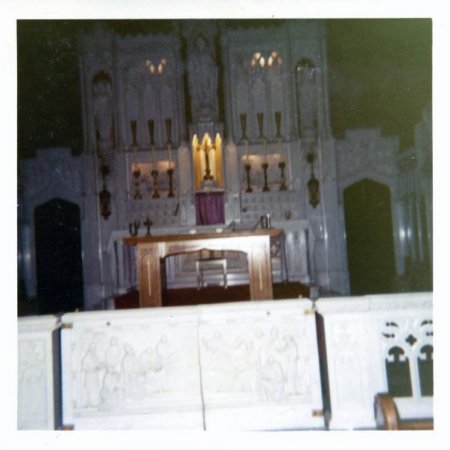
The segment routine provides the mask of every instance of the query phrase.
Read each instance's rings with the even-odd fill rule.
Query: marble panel
[[[203,429],[203,423],[199,366],[197,347],[197,317],[195,307],[182,308],[146,309],[74,314],[63,316],[62,345],[63,388],[63,425],[77,429]]]
[[[18,430],[52,430],[59,426],[59,404],[60,400],[57,388],[57,381],[59,377],[56,363],[59,355],[58,342],[57,336],[59,324],[58,318],[54,316],[38,316],[34,317],[23,317],[18,319]]]
[[[309,300],[284,300],[199,306],[199,349],[201,368],[206,430],[232,429],[237,430],[285,430],[323,428],[321,388],[314,315]]]
[[[401,418],[433,417],[433,397],[421,395],[419,369],[420,364],[432,358],[432,293],[413,294],[409,293],[355,297],[326,298],[320,299],[316,302],[318,314],[323,318],[326,347],[326,358],[330,395],[330,410],[326,414],[330,429],[358,429],[376,428],[373,406],[376,393],[389,392],[387,364],[397,358],[403,362],[408,361],[407,372],[411,373],[411,394],[395,398]],[[394,354],[390,351],[395,347],[398,352]]]

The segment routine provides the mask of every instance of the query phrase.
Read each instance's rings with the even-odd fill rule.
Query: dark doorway
[[[83,308],[83,282],[81,248],[80,211],[78,205],[57,198],[37,207],[34,212],[35,228],[37,284],[37,293],[40,314],[48,314],[72,311]]]
[[[387,186],[368,179],[365,179],[346,188],[344,192],[344,201],[346,232],[347,248],[351,293],[357,295],[393,292],[393,283],[395,275],[395,258],[394,251],[390,192]]]

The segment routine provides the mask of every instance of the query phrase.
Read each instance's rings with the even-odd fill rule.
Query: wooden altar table
[[[125,245],[136,245],[136,266],[138,271],[139,299],[140,307],[162,307],[162,293],[161,270],[162,259],[168,256],[182,253],[195,252],[202,250],[208,250],[241,251],[247,254],[249,275],[250,295],[250,300],[260,300],[273,299],[272,274],[270,251],[270,240],[283,234],[283,229],[264,229],[262,230],[201,233],[158,236],[128,237],[123,239]]]

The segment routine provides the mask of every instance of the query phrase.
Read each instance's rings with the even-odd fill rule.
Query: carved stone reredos
[[[189,82],[189,90],[193,122],[217,121],[218,117],[218,63],[215,48],[215,38],[217,31],[216,23],[212,21],[198,21],[189,21],[182,26],[182,34],[187,43],[187,70]]]

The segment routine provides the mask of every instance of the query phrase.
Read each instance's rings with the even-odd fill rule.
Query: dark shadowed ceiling
[[[399,135],[402,149],[411,146],[414,138],[414,125],[420,121],[423,109],[431,102],[431,75],[432,25],[429,19],[348,19],[342,20],[327,20],[329,38],[328,49],[332,131],[336,138],[343,138],[346,129],[364,127],[380,127],[384,135]],[[77,35],[92,26],[95,21],[66,20],[62,21],[20,20],[17,24],[18,62],[18,157],[32,157],[36,148],[59,146],[70,146],[75,154],[82,152],[81,102],[77,50]],[[118,33],[125,34],[139,32],[169,32],[174,25],[174,21],[125,21],[108,21]],[[257,26],[266,23],[277,24],[274,20],[244,20],[248,25]],[[226,26],[233,26],[233,21],[226,21]]]

